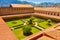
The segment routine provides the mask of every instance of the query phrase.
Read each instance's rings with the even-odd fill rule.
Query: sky
[[[55,2],[55,3],[59,2],[60,4],[60,0],[17,0],[20,1],[26,1],[36,3],[48,2]]]

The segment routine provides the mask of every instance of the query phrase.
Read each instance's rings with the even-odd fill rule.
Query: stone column
[[[54,15],[55,17],[55,12]]]
[[[50,15],[53,13],[49,12],[49,16]]]
[[[54,16],[54,13],[51,14]]]

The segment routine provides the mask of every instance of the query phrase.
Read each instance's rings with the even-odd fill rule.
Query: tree
[[[50,22],[51,24],[51,19],[46,20],[48,21],[48,25],[51,26]]]
[[[32,34],[31,30],[32,28],[31,27],[33,26],[29,25],[24,25],[23,28],[23,34],[26,36],[28,36]]]
[[[32,24],[33,24],[34,17],[32,15],[29,21],[30,26]]]
[[[29,22],[29,24],[32,24],[32,19],[30,19]]]

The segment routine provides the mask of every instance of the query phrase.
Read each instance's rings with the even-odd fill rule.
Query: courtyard
[[[20,40],[28,36],[38,32],[47,28],[54,25],[55,23],[56,25],[56,22],[50,19],[45,19],[32,16],[28,18],[13,19],[6,21],[5,21],[8,26],[16,36],[19,40]],[[24,33],[25,31],[25,35]],[[26,36],[26,34],[27,34],[27,35]]]

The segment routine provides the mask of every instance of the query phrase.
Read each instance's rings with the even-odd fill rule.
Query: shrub
[[[31,28],[32,30],[31,25],[24,25],[23,28],[23,34],[27,36],[31,35],[32,34],[31,30]]]
[[[53,21],[50,19],[47,20],[49,24],[51,22]]]
[[[48,26],[51,26],[50,22],[49,24],[48,22]]]
[[[49,24],[53,21],[50,19],[46,20],[48,21],[48,25],[51,26],[51,24]]]

